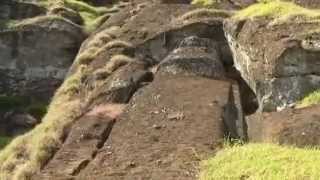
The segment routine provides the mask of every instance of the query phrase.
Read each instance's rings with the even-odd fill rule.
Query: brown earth
[[[198,162],[214,152],[220,147],[223,140],[225,128],[223,121],[223,115],[224,109],[228,104],[228,99],[231,84],[226,82],[196,77],[183,77],[159,76],[148,86],[140,90],[135,94],[126,111],[117,121],[111,133],[111,135],[104,146],[98,153],[96,158],[79,174],[79,179],[113,179],[117,180],[124,179],[132,180],[137,179],[194,179],[198,173],[197,168]]]
[[[280,112],[264,113],[258,113],[247,118],[249,140],[253,142],[261,142],[276,143],[290,145],[295,145],[300,147],[311,146],[319,146],[320,144],[319,135],[320,137],[320,112],[319,110],[320,106],[316,105],[318,106],[314,106],[301,109],[288,109]]]
[[[53,180],[60,177],[61,178],[70,179],[65,177],[70,177],[76,175],[90,162],[91,158],[95,156],[97,150],[102,146],[109,134],[112,128],[114,122],[112,119],[105,116],[84,116],[77,121],[70,132],[67,139],[61,148],[56,154],[51,161],[47,164],[43,170],[41,170],[41,174],[37,175],[32,179],[44,179]]]
[[[82,87],[79,93],[79,98],[88,105],[89,113],[78,120],[71,129],[66,142],[34,179],[48,178],[73,179],[103,179],[107,178],[120,179],[145,178],[149,177],[171,179],[181,178],[194,179],[197,175],[197,166],[200,161],[218,149],[226,136],[240,137],[245,135],[238,129],[243,128],[242,121],[242,111],[239,90],[237,84],[226,79],[222,65],[230,63],[226,58],[231,56],[220,52],[227,52],[227,46],[222,29],[222,19],[229,15],[224,13],[221,17],[214,14],[210,17],[192,16],[182,20],[183,15],[193,10],[194,6],[178,4],[153,4],[139,5],[133,4],[126,9],[113,16],[95,33],[84,42],[80,50],[80,54],[90,47],[96,36],[108,29],[117,28],[116,33],[112,33],[112,39],[127,45],[117,46],[103,51],[87,64],[87,68],[94,70],[82,78]],[[72,136],[78,127],[82,127],[80,122],[93,115],[93,122],[98,120],[97,114],[108,115],[113,114],[115,110],[107,111],[103,108],[109,103],[127,103],[135,91],[139,88],[126,111],[116,122],[109,139],[101,149],[93,146],[84,149],[84,153],[76,148],[80,146],[76,136]],[[178,45],[187,37],[200,37],[200,41],[213,41],[208,44],[215,44],[214,49],[207,49],[212,46],[192,47],[192,58],[184,57],[182,52],[180,60],[173,59],[169,65],[184,61],[186,64],[198,61],[207,63],[189,66],[188,73],[175,77],[167,73],[163,74],[161,67],[155,80],[148,86],[144,86],[154,79],[150,71],[156,72],[156,65],[167,57],[173,51],[179,51]],[[105,65],[109,63],[112,58],[120,55],[129,62],[116,68],[111,74],[104,69]],[[199,69],[204,69],[212,77],[225,80],[212,80],[200,77]],[[73,74],[80,65],[75,62],[69,74]],[[68,162],[58,167],[59,162]],[[145,154],[146,158],[141,158],[141,154]],[[122,174],[124,170],[128,170],[126,174]],[[207,68],[208,63],[213,69]],[[111,142],[113,150],[109,148]],[[235,119],[240,121],[235,123]],[[93,140],[89,143],[97,142]]]

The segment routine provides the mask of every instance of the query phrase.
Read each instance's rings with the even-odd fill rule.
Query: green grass
[[[317,90],[309,94],[300,101],[297,106],[298,106],[298,108],[306,107],[309,106],[313,105],[320,104],[320,90]]]
[[[91,14],[94,15],[98,16],[106,12],[107,9],[103,7],[95,7],[86,3],[82,1],[74,0],[64,0],[66,7],[70,8],[81,13],[82,12],[86,12]]]
[[[74,10],[80,13],[80,16],[83,18],[84,22],[85,30],[89,32],[90,32],[96,29],[96,28],[99,23],[100,18],[107,12],[107,8],[103,7],[95,7],[86,3],[82,1],[74,0],[64,0],[65,6]]]
[[[263,1],[259,3],[254,4],[244,9],[237,12],[233,17],[235,19],[241,20],[246,19],[250,19],[260,17],[268,17],[284,21],[291,17],[296,16],[300,16],[304,17],[308,19],[320,19],[320,10],[310,9],[304,8],[291,2],[286,2],[274,0],[271,0],[267,1]]]
[[[0,136],[0,152],[1,150],[1,149],[5,147],[8,143],[9,145],[9,143],[12,139],[13,138],[9,137]]]
[[[193,0],[192,3],[193,4],[195,4],[205,6],[211,6],[219,2],[219,0]]]
[[[282,147],[277,145],[265,144],[247,144],[249,145],[229,147],[217,153],[215,157],[203,162],[200,175],[200,180],[240,180],[244,179],[249,180],[315,180],[320,177],[320,150],[312,149],[302,149],[291,147]]]

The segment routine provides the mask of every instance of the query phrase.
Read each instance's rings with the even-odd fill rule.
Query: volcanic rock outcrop
[[[183,177],[187,179],[194,179],[197,175],[196,165],[202,160],[221,146],[225,136],[236,138],[245,138],[243,116],[239,90],[237,82],[226,77],[225,64],[230,63],[226,57],[221,54],[226,46],[222,28],[222,19],[229,14],[220,14],[212,10],[212,16],[201,16],[202,10],[190,11],[194,7],[187,5],[181,5],[149,4],[129,21],[119,16],[118,23],[123,24],[119,27],[114,25],[97,32],[83,44],[79,54],[70,72],[70,76],[83,66],[93,70],[82,78],[85,84],[80,90],[82,102],[87,105],[88,112],[78,120],[79,124],[72,126],[70,133],[62,147],[33,179],[52,179],[61,178],[86,179],[91,178],[96,179],[109,177],[108,179],[162,178],[171,179],[177,177]],[[104,127],[105,131],[101,130],[87,140],[77,140],[78,136],[72,134],[77,133],[82,121],[89,119],[98,123],[97,127]],[[109,120],[111,126],[104,126],[105,122],[98,120],[118,110],[114,106],[118,107],[127,104],[122,115],[114,117]],[[84,149],[85,153],[79,153],[79,147],[92,142],[93,144]],[[88,49],[96,55],[87,57]],[[106,141],[97,146],[98,139]],[[65,162],[63,166],[57,166],[61,161]],[[113,18],[105,23],[115,22]],[[141,158],[138,154],[144,154],[145,158]],[[143,24],[143,28],[136,25]],[[96,46],[102,42],[103,46]],[[199,155],[194,154],[195,150]]]
[[[44,78],[42,69],[34,69],[39,62],[42,68],[60,78],[69,68],[65,81],[57,91],[42,123],[29,133],[18,138],[16,143],[9,145],[3,152],[12,155],[4,157],[0,156],[0,179],[8,180],[15,179],[83,180],[92,179],[130,180],[141,179],[198,179],[199,162],[218,151],[226,140],[269,142],[303,146],[319,144],[317,137],[319,128],[317,106],[300,109],[292,109],[307,94],[319,88],[319,64],[316,60],[319,55],[318,33],[307,31],[318,27],[318,22],[311,21],[300,27],[305,19],[299,19],[293,23],[284,23],[270,17],[240,18],[231,11],[203,8],[188,4],[189,1],[149,1],[137,0],[123,2],[119,5],[124,9],[112,15],[105,13],[109,16],[81,45],[77,53],[76,50],[84,35],[80,26],[83,22],[77,20],[77,13],[51,9],[49,13],[56,13],[59,18],[32,21],[31,25],[27,23],[22,24],[25,30],[17,32],[11,29],[7,29],[5,38],[12,37],[10,41],[1,41],[6,51],[1,51],[6,69],[9,61],[22,69],[18,72],[29,78]],[[254,1],[222,1],[219,5],[234,9],[245,7]],[[36,144],[34,152],[24,144]],[[47,38],[59,41],[53,44],[47,44]],[[52,82],[49,76],[43,82]],[[104,1],[89,1],[94,4]],[[30,31],[39,27],[39,32]],[[30,51],[30,41],[34,46]],[[34,49],[44,53],[34,53]]]
[[[241,20],[229,19],[225,24],[226,35],[233,52],[235,66],[241,73],[243,77],[256,94],[259,102],[261,111],[274,111],[283,109],[292,106],[300,100],[307,94],[319,88],[320,87],[319,78],[319,67],[317,62],[319,54],[317,35],[310,32],[310,29],[318,27],[318,23],[308,23],[301,27],[299,21],[293,23],[283,23],[272,25],[276,21],[262,19],[250,20]]]

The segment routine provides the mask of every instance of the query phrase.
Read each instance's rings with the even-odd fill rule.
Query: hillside
[[[320,140],[320,62],[320,3],[315,0],[222,0],[218,1],[212,0],[103,0],[7,0],[0,3],[0,125],[0,180],[86,180],[90,179],[131,180],[149,179],[156,180],[210,180],[231,179],[274,180],[319,179],[320,166],[318,160]]]

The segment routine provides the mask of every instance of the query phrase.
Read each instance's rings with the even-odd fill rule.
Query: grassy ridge
[[[249,145],[230,147],[218,152],[216,156],[204,162],[203,163],[200,180],[239,180],[243,179],[252,180],[304,180],[302,179],[314,180],[320,178],[320,151],[316,149],[302,149],[290,147],[282,147],[277,145],[265,144],[247,144]]]
[[[235,14],[234,18],[237,19],[247,19],[259,17],[264,17],[279,18],[286,19],[291,16],[302,16],[310,18],[320,18],[320,10],[319,10],[304,8],[291,2],[275,1],[269,1],[267,2],[259,3],[249,6],[249,7],[239,11]]]

